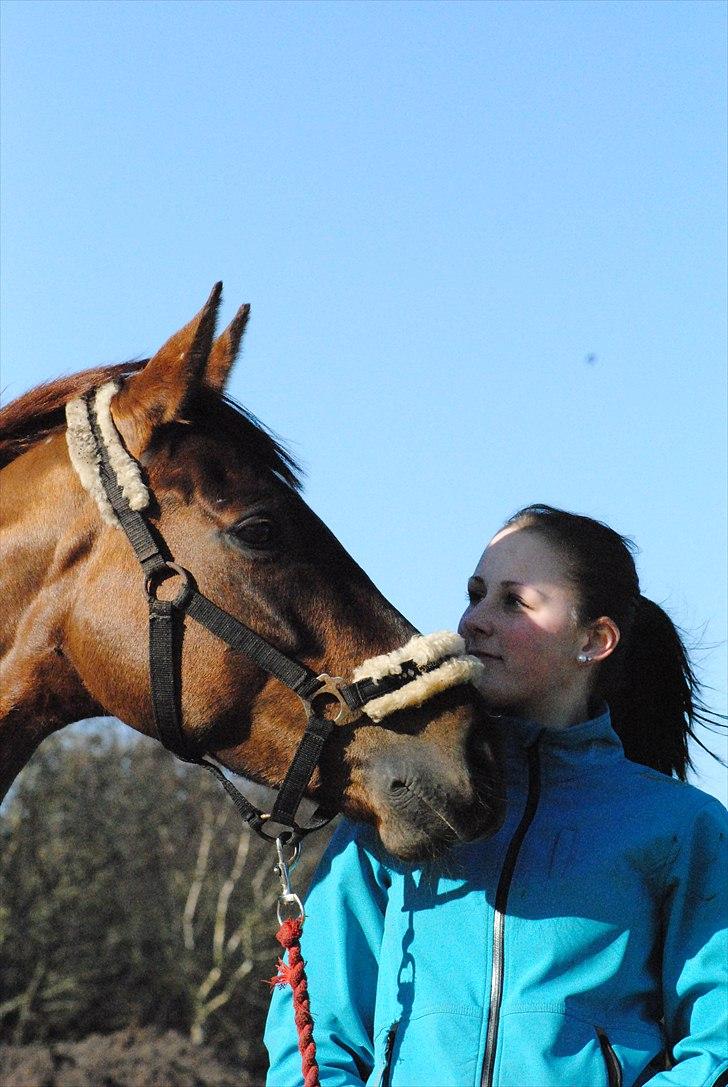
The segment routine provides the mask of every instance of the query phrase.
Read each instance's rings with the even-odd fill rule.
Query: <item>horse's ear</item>
[[[206,384],[216,390],[223,391],[229,373],[235,361],[248,320],[250,312],[250,304],[244,304],[238,311],[233,320],[228,327],[215,341],[211,349],[205,372],[204,379]]]
[[[155,428],[184,416],[185,408],[201,387],[212,348],[217,314],[222,291],[222,283],[217,282],[202,310],[183,328],[171,337],[149,361],[143,369],[126,381],[117,399],[117,404],[124,419],[133,426],[134,433],[132,440],[137,452],[146,447]]]

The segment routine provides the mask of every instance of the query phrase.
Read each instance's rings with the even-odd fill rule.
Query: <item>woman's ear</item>
[[[620,638],[620,630],[611,618],[603,616],[589,624],[580,645],[578,659],[581,663],[599,663],[611,655],[618,645]]]

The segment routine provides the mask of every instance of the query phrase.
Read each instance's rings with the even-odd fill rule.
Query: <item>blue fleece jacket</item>
[[[627,760],[607,714],[561,731],[514,719],[503,722],[508,752],[508,816],[492,839],[453,848],[443,859],[417,868],[399,863],[383,852],[372,829],[344,821],[330,843],[308,895],[302,949],[306,960],[322,1087],[369,1085],[387,1087],[637,1087],[714,1087],[728,1083],[728,902],[726,842],[728,815],[720,803],[693,788]],[[265,1036],[271,1059],[268,1087],[296,1087],[303,1082],[289,988],[275,991]]]

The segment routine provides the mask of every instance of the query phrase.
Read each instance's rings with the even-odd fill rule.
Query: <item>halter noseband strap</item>
[[[287,827],[286,840],[291,844],[330,821],[330,817],[304,829],[296,823],[297,810],[335,722],[352,720],[364,713],[375,721],[406,705],[418,705],[437,691],[472,679],[481,662],[465,655],[462,640],[448,632],[412,639],[403,648],[365,662],[356,669],[351,683],[323,674],[319,676],[303,663],[284,654],[198,591],[191,574],[173,561],[162,538],[139,511],[149,500],[138,465],[123,448],[108,406],[118,387],[110,383],[67,405],[69,455],[83,485],[96,500],[106,521],[117,522],[125,533],[143,569],[149,608],[149,661],[154,718],[160,742],[182,760],[204,766],[219,778],[244,820],[262,836],[270,840],[281,837],[280,833],[267,833],[266,823]],[[202,752],[193,748],[182,730],[178,684],[177,622],[185,613],[236,651],[245,653],[253,662],[299,695],[307,712],[306,728],[269,815],[252,805]],[[156,595],[161,582],[172,575],[182,579],[182,587],[175,599],[163,600]],[[333,718],[317,715],[313,703],[322,698],[337,700],[340,708]]]

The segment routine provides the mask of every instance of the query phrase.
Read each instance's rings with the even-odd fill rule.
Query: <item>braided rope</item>
[[[298,1045],[301,1055],[304,1080],[304,1087],[320,1087],[319,1072],[316,1056],[316,1048],[313,1036],[313,1019],[311,1015],[305,966],[301,953],[300,942],[303,925],[303,917],[285,920],[276,934],[277,941],[289,952],[288,964],[279,958],[277,965],[278,973],[269,983],[273,986],[290,984],[293,991],[294,1014],[298,1037]]]

